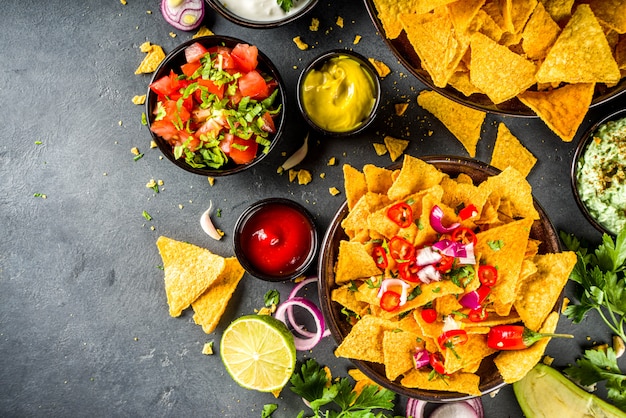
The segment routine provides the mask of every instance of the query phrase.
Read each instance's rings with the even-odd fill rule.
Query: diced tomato
[[[158,120],[152,122],[150,126],[150,130],[167,141],[170,141],[177,138],[178,131],[174,125],[168,120]]]
[[[198,61],[207,53],[207,49],[201,44],[196,42],[189,46],[185,50],[185,56],[187,63],[192,63]]]
[[[191,113],[185,105],[179,107],[176,100],[168,100],[162,103],[166,111],[166,115],[163,120],[168,121],[176,126],[182,124],[186,123],[191,117]]]
[[[181,70],[185,76],[189,78],[193,76],[197,69],[201,67],[202,64],[198,61],[188,63],[184,64],[181,66]]]
[[[166,96],[170,97],[175,94],[180,92],[178,91],[183,85],[176,75],[172,69],[169,74],[160,78],[149,85],[151,90],[160,96]]]
[[[235,62],[231,54],[231,49],[227,47],[223,46],[217,46],[207,49],[211,54],[216,57],[217,63],[223,70],[233,69],[237,68]]]
[[[218,85],[213,82],[212,80],[199,78],[197,81],[199,85],[206,87],[210,94],[211,93],[216,94],[217,97],[221,100],[224,96],[224,88],[225,88],[223,84],[218,86]]]
[[[230,134],[226,134],[225,139],[220,142],[220,147],[224,153],[230,157],[236,164],[245,164],[253,160],[256,156],[258,148],[258,143],[253,138],[246,140]]]
[[[238,85],[242,95],[245,96],[250,96],[251,98],[261,100],[267,98],[269,95],[269,90],[267,84],[264,79],[258,71],[252,70],[241,77],[238,82]]]
[[[265,112],[261,117],[264,123],[261,127],[261,129],[267,132],[271,133],[275,133],[276,131],[274,121],[270,113],[269,112]]]
[[[253,70],[257,67],[258,63],[258,47],[245,44],[239,43],[232,49],[231,54],[237,68],[241,71],[245,73],[249,72]]]

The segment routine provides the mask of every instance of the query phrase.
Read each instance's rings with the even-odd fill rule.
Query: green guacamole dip
[[[626,225],[626,118],[603,124],[596,130],[580,158],[576,168],[577,186],[580,198],[593,218],[599,223],[614,234],[618,234]]]

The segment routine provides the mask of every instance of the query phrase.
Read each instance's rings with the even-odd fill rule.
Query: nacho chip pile
[[[384,364],[386,377],[406,387],[481,395],[480,376],[476,373],[483,361],[494,361],[505,382],[517,381],[540,360],[549,339],[545,339],[527,349],[513,352],[498,352],[487,345],[487,337],[490,327],[500,324],[522,323],[532,330],[554,331],[559,315],[553,311],[576,260],[574,252],[539,254],[540,242],[530,236],[531,227],[539,215],[534,206],[530,185],[516,169],[509,168],[477,185],[466,173],[453,178],[420,159],[405,155],[402,168],[393,170],[366,165],[362,171],[348,165],[344,166],[344,177],[349,210],[341,225],[348,237],[340,242],[335,268],[335,287],[332,291],[332,300],[340,305],[353,325],[350,332],[336,349],[336,356]],[[444,240],[456,240],[456,230],[472,230],[476,241],[466,245],[473,249],[473,258],[456,253],[447,268],[441,269],[439,275],[407,279],[405,268]],[[484,291],[486,286],[489,293],[481,304],[479,318],[461,301],[466,294]],[[442,374],[429,364],[416,367],[415,359],[425,350],[431,356],[440,356],[445,370]],[[434,206],[442,209],[442,225],[460,224],[447,234],[438,233],[430,220]],[[487,286],[477,277],[478,268],[485,265],[496,267],[497,283]],[[394,240],[403,239],[415,248],[415,253],[404,259],[393,254]],[[389,215],[398,204],[411,207],[409,222],[397,223]],[[393,289],[402,296],[398,305],[389,310],[383,303],[384,288]],[[441,336],[452,329],[468,337],[463,343],[452,346],[442,342]]]
[[[170,316],[179,317],[184,310],[191,306],[194,311],[193,321],[202,327],[207,334],[213,332],[225,310],[229,301],[244,273],[244,269],[235,257],[224,258],[198,246],[161,236],[157,241],[157,246],[163,261],[165,276],[165,288]]]
[[[626,42],[626,1],[525,0],[373,0],[387,38],[394,39],[404,33],[436,87],[442,88],[450,86],[467,96],[477,93],[484,94],[496,105],[517,98],[532,110],[564,141],[572,141],[592,100],[596,85],[612,88],[626,75],[624,51]]]

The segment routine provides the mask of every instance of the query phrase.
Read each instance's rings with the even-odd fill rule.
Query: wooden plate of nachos
[[[476,160],[442,156],[417,158],[406,155],[403,163],[385,169],[366,164],[361,170],[345,165],[344,171],[347,200],[337,212],[323,241],[319,267],[320,300],[327,325],[338,345],[335,355],[349,359],[369,378],[380,385],[408,397],[437,402],[455,401],[483,395],[522,378],[541,358],[549,339],[545,338],[527,349],[515,351],[496,351],[486,345],[489,328],[499,324],[521,323],[535,331],[554,332],[562,302],[562,291],[577,258],[573,253],[561,252],[557,234],[543,210],[531,195],[530,186],[519,173],[511,169],[500,171]],[[403,260],[398,260],[388,250],[389,262],[383,266],[374,247],[392,248],[391,240],[403,237],[420,250],[444,239],[443,235],[431,229],[430,214],[435,206],[443,210],[442,224],[472,229],[476,236],[473,261],[457,262],[436,280],[414,282],[403,280],[405,303],[387,311],[382,304],[381,289],[389,278],[399,288]],[[467,308],[459,303],[463,295],[476,291],[480,285],[474,272],[484,263],[495,265],[500,278],[482,304],[487,315],[477,322],[470,321]],[[447,350],[439,345],[438,336],[452,325],[467,334],[467,341],[455,348]],[[413,221],[401,227],[384,215],[394,206],[400,203],[411,205]],[[425,350],[431,356],[439,351],[444,373],[429,363],[416,367],[416,355]],[[422,312],[428,309],[436,311],[436,319],[428,322]],[[463,208],[472,208],[470,218],[459,219]]]
[[[590,106],[598,105],[623,93],[626,89],[626,8],[626,4],[620,8],[611,7],[609,2],[561,2],[529,0],[493,2],[482,0],[364,0],[367,10],[380,35],[402,64],[425,85],[451,99],[477,109],[507,115],[526,117],[541,117],[550,127],[550,109],[571,106],[567,111],[576,114],[572,123],[579,123]],[[585,49],[578,46],[584,43],[589,45]],[[563,9],[566,3],[571,7]]]

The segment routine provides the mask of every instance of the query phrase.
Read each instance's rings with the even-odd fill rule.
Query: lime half
[[[282,322],[268,315],[248,315],[239,318],[232,322],[223,333],[220,346],[220,355],[226,369],[234,380],[244,388],[265,392],[272,392],[282,389],[288,382],[294,370],[296,361],[296,351],[292,334]]]

